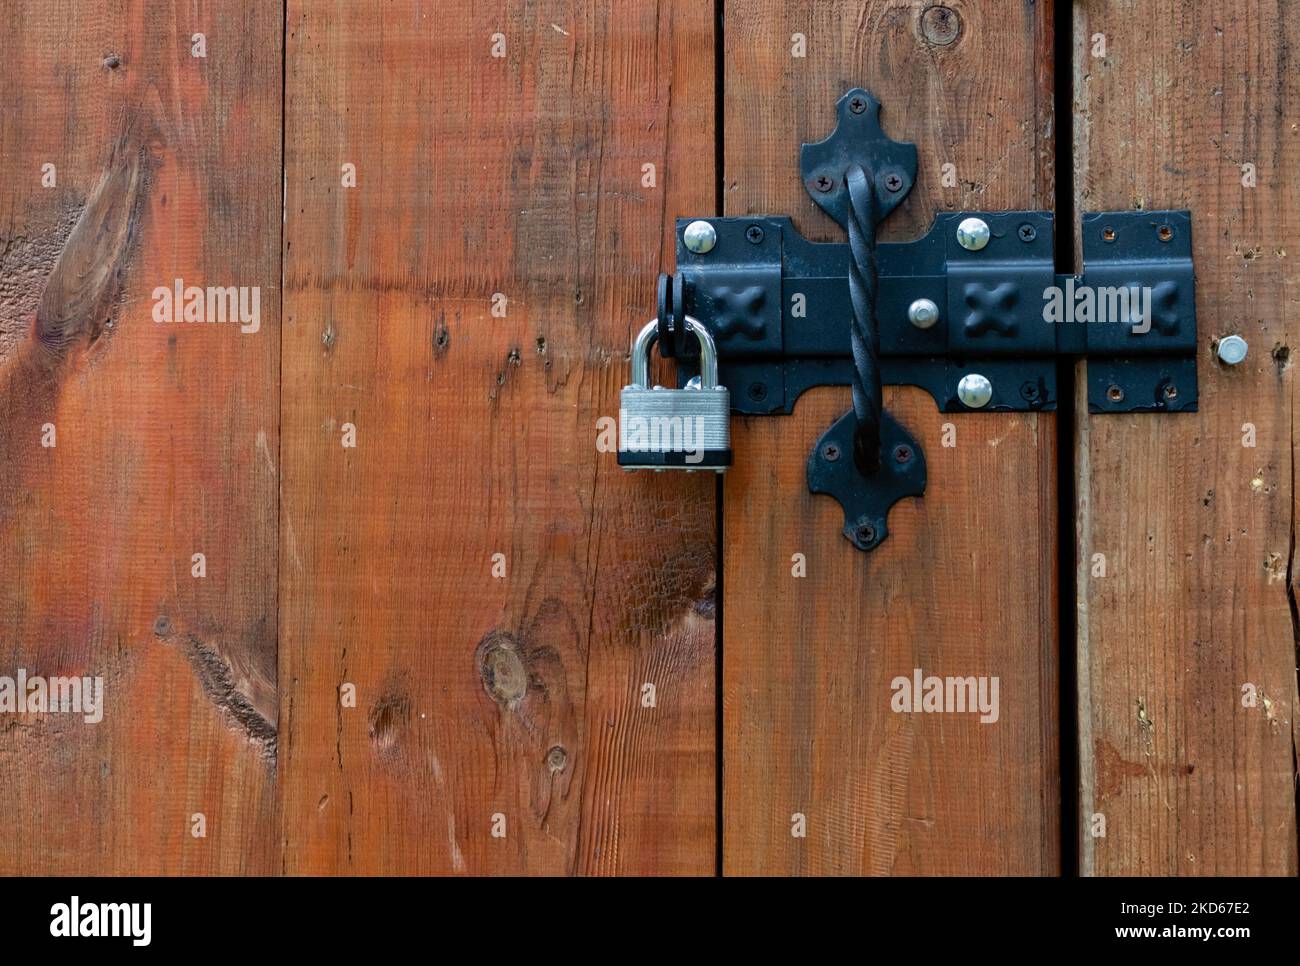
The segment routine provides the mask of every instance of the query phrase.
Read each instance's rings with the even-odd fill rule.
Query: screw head
[[[761,401],[767,397],[767,386],[761,382],[753,382],[747,388],[747,394],[752,401]]]
[[[1218,341],[1216,352],[1220,361],[1226,365],[1237,365],[1245,359],[1248,351],[1248,344],[1241,336],[1233,334],[1222,338]]]
[[[717,233],[713,225],[707,221],[697,220],[688,224],[683,232],[683,242],[688,250],[696,254],[706,254],[714,249],[717,241]]]
[[[891,192],[897,192],[901,190],[903,186],[903,179],[899,174],[891,172],[887,174],[884,180],[886,188]]]
[[[1024,223],[1018,227],[1018,235],[1022,241],[1027,243],[1033,241],[1036,237],[1036,229],[1032,224]]]
[[[822,458],[828,462],[835,462],[839,459],[840,453],[838,445],[833,443],[827,443],[822,447],[821,454]]]
[[[855,526],[854,531],[855,538],[858,543],[864,545],[869,545],[875,542],[877,534],[876,527],[871,522],[861,522]]]
[[[834,184],[833,179],[824,174],[820,174],[813,181],[813,185],[818,192],[825,193],[830,191]]]
[[[908,310],[908,318],[911,324],[919,329],[930,329],[939,321],[939,308],[933,300],[926,298],[918,298],[911,303]]]
[[[746,239],[752,244],[757,245],[763,241],[765,234],[762,228],[757,225],[752,225],[747,228],[745,235]]]
[[[982,249],[988,244],[990,237],[990,229],[986,222],[979,218],[969,217],[960,222],[957,229],[957,240],[962,247],[970,251],[978,251]]]
[[[901,464],[907,463],[912,459],[913,453],[911,447],[905,444],[900,444],[895,446],[892,452],[893,458],[896,463]]]
[[[854,114],[861,114],[865,112],[867,104],[865,99],[861,96],[854,96],[849,103],[849,109]]]
[[[982,374],[974,373],[968,373],[961,378],[957,387],[957,394],[960,401],[966,406],[974,409],[983,408],[991,401],[993,390],[991,382]]]

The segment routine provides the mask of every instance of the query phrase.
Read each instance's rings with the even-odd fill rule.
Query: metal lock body
[[[633,342],[631,355],[632,383],[622,389],[620,398],[618,463],[628,470],[643,469],[708,470],[723,473],[732,460],[729,429],[730,395],[727,388],[718,384],[716,351],[712,335],[698,320],[685,317],[686,330],[697,338],[700,348],[700,374],[698,387],[675,389],[649,384],[649,353],[658,336],[658,319],[652,320],[640,331]]]

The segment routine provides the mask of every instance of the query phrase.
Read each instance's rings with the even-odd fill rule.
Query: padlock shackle
[[[647,323],[633,341],[631,365],[631,384],[643,388],[650,388],[649,377],[649,354],[658,337],[658,318]],[[715,343],[707,328],[694,317],[687,315],[684,319],[687,332],[696,335],[700,348],[701,389],[717,389],[717,359]]]

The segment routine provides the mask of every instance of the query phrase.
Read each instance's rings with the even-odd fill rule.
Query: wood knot
[[[503,709],[512,709],[520,703],[527,692],[528,674],[513,636],[504,631],[496,630],[485,636],[477,648],[477,665],[485,690]]]
[[[401,731],[409,719],[410,711],[410,700],[406,695],[389,693],[384,695],[371,709],[369,715],[369,730],[371,740],[380,752],[390,751],[397,743]]]
[[[923,36],[928,43],[935,46],[949,46],[959,39],[961,32],[961,19],[956,11],[946,6],[934,5],[924,9],[921,15],[921,27]]]
[[[567,751],[561,746],[557,745],[550,748],[547,754],[546,759],[548,769],[553,773],[563,771],[567,765]]]

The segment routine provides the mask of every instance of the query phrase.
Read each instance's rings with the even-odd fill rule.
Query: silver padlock
[[[653,319],[636,335],[631,352],[632,382],[621,390],[620,405],[618,463],[626,469],[712,470],[721,474],[731,463],[729,424],[730,407],[729,390],[718,384],[716,349],[711,334],[697,319],[686,316],[686,329],[699,340],[701,373],[698,388],[673,389],[649,384],[649,351],[657,339],[658,323]]]

